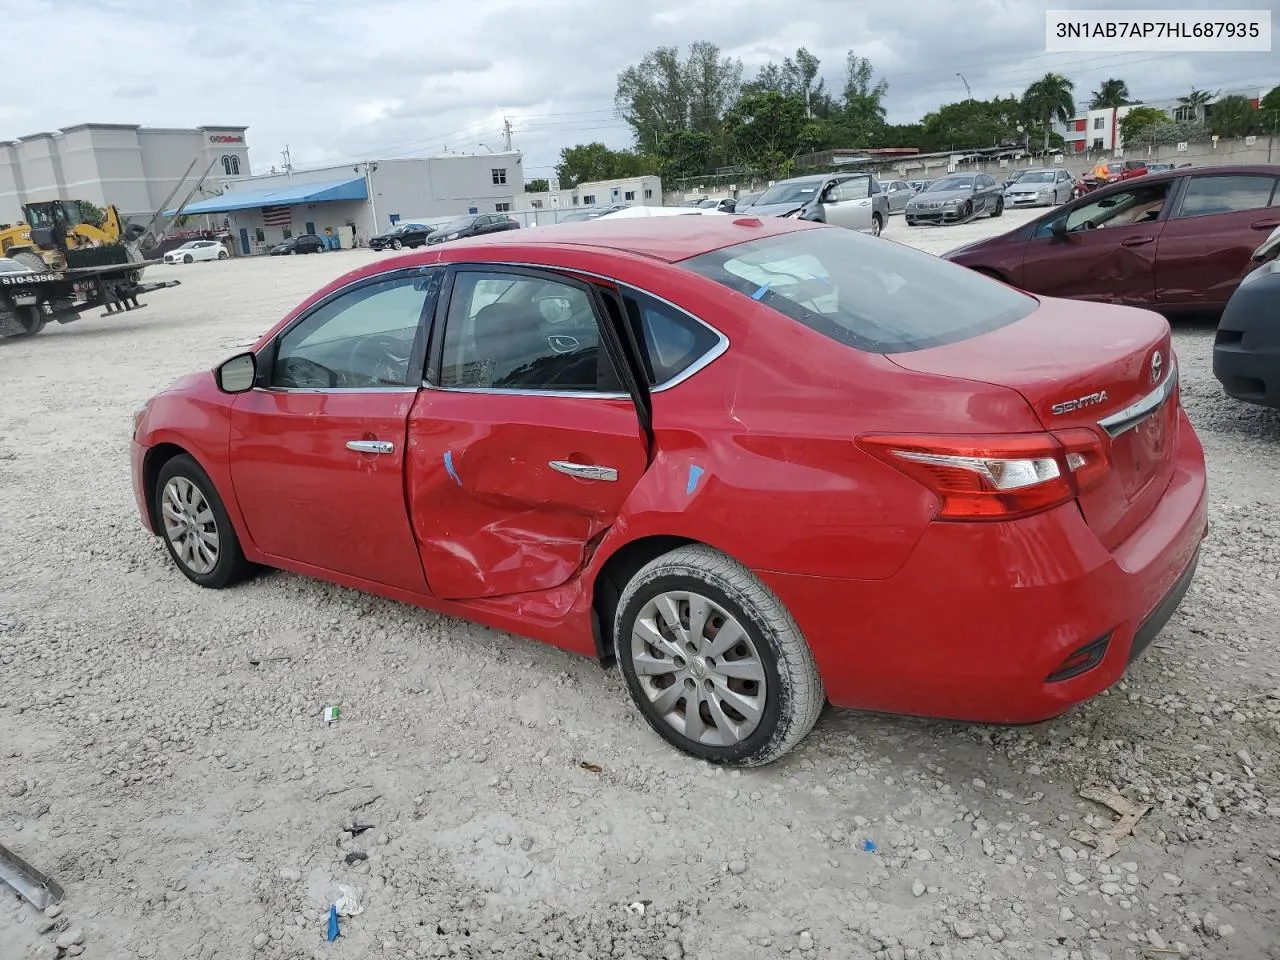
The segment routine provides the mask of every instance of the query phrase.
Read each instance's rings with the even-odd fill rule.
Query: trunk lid
[[[1108,435],[1111,467],[1103,481],[1077,498],[1087,523],[1109,550],[1121,543],[1149,516],[1172,477],[1177,427],[1177,374],[1169,325],[1160,315],[1144,310],[1041,297],[1040,307],[1025,319],[965,341],[887,357],[896,364],[913,371],[1006,386],[1019,391],[1048,431],[1084,426]]]

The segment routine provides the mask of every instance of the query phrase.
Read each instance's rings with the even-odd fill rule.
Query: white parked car
[[[727,215],[721,210],[712,208],[690,207],[685,206],[673,207],[637,206],[628,207],[604,214],[594,219],[615,219],[645,217],[684,216],[704,216],[708,215],[719,216]]]
[[[190,263],[202,260],[221,260],[229,258],[229,254],[224,245],[216,240],[192,240],[168,252],[164,256],[165,264]]]

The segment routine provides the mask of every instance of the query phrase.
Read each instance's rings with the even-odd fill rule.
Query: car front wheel
[[[1004,201],[1002,197],[997,199],[994,209],[991,214],[992,218],[997,218],[1001,216],[1004,210]]]
[[[194,262],[194,257],[189,254],[184,255],[183,262],[186,264],[190,264]]]
[[[397,238],[392,241],[391,245],[393,249],[398,250],[402,249],[402,244],[401,240]]]
[[[244,556],[235,531],[210,478],[192,457],[182,454],[167,461],[160,469],[154,489],[154,512],[168,552],[180,571],[193,582],[204,587],[220,589],[240,580],[250,572],[251,566]]]
[[[613,620],[617,659],[632,696],[646,720],[660,736],[683,751],[706,761],[733,766],[756,766],[769,763],[791,750],[813,728],[826,698],[813,656],[793,618],[774,594],[745,567],[721,553],[699,544],[675,549],[644,566],[624,588]]]

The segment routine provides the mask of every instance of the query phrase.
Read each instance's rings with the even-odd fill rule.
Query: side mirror
[[[1068,234],[1065,219],[1059,219],[1052,224],[1050,229],[1052,236],[1056,239],[1061,240],[1066,238]]]
[[[219,387],[224,393],[234,394],[246,392],[253,388],[257,377],[257,367],[256,358],[253,353],[245,353],[231,358],[216,368],[215,375]]]

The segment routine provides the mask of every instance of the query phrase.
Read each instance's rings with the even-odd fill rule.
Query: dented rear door
[[[634,400],[620,383],[605,348],[597,301],[586,283],[551,271],[480,265],[453,269],[437,320],[428,381],[409,414],[406,485],[411,519],[430,589],[437,597],[460,600],[548,590],[566,583],[584,565],[592,545],[612,526],[624,502],[647,469],[648,449]]]

